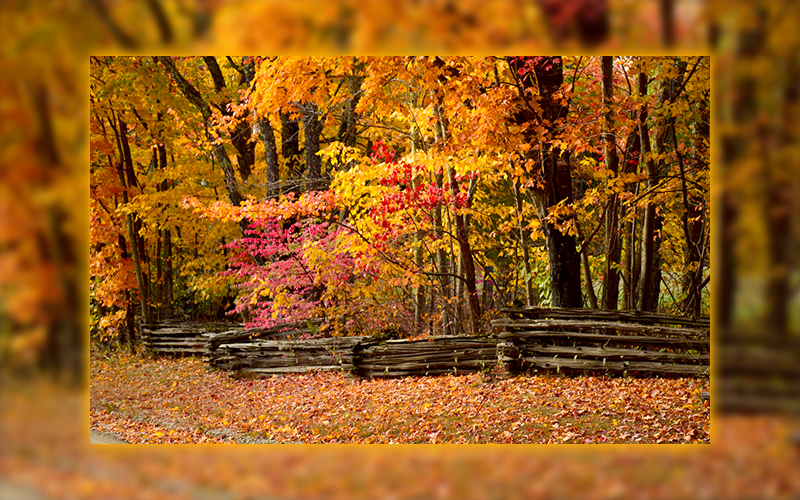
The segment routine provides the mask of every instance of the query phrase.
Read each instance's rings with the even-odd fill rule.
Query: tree
[[[617,194],[613,193],[609,199],[605,214],[605,234],[606,238],[605,251],[606,255],[605,278],[603,282],[602,297],[602,308],[610,310],[617,309],[619,292],[619,268],[621,253],[620,234],[618,224],[618,218],[619,202]],[[619,171],[619,162],[617,152],[617,143],[614,124],[613,93],[613,57],[603,55],[602,60],[603,86],[604,127],[604,137],[605,141],[604,156],[608,170],[616,177]]]
[[[194,86],[181,73],[171,58],[166,56],[155,57],[172,78],[180,91],[201,113],[208,141],[212,146],[215,156],[223,171],[225,179],[225,185],[231,202],[236,206],[240,205],[243,199],[232,163],[223,143],[223,139],[220,135],[219,131],[212,127],[212,109],[206,100]],[[217,93],[225,87],[224,79],[215,58],[211,57],[204,58],[213,79]],[[248,173],[247,162],[250,156],[245,152],[240,151],[246,159],[242,168],[243,172]],[[243,232],[248,228],[248,222],[243,220],[241,225]],[[218,105],[218,108],[225,108],[225,105]]]
[[[703,115],[708,109],[708,58],[674,57],[315,57],[244,58],[92,58],[92,280],[93,326],[110,331],[130,322],[130,311],[141,310],[153,317],[221,317],[226,311],[253,326],[326,316],[338,335],[396,328],[408,334],[482,333],[497,307],[522,300],[530,305],[617,307],[621,279],[623,307],[648,307],[671,312],[708,310],[708,149]],[[647,82],[657,82],[659,93],[647,92]]]
[[[574,214],[570,209],[573,197],[569,151],[559,147],[560,131],[569,109],[561,87],[563,82],[563,62],[561,57],[534,57],[530,58],[515,58],[511,63],[519,83],[521,96],[526,106],[517,116],[517,121],[529,125],[537,124],[541,129],[529,126],[527,164],[535,167],[536,188],[531,191],[536,209],[543,224],[550,265],[550,280],[553,296],[552,304],[556,307],[581,307],[580,260],[577,252],[574,231],[570,234],[570,225],[574,219]],[[538,94],[536,101],[530,99]]]

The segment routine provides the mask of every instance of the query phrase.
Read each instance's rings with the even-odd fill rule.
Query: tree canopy
[[[409,335],[487,331],[487,322],[499,307],[512,304],[662,311],[696,316],[708,313],[710,184],[709,151],[710,65],[709,57],[570,57],[566,56],[440,57],[112,57],[91,58],[91,301],[93,326],[105,334],[131,340],[136,314],[146,323],[173,317],[232,318],[258,326],[325,316],[333,334],[367,333],[392,328]]]

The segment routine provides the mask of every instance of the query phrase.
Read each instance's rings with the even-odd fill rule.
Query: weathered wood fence
[[[674,374],[686,376],[710,375],[710,321],[706,319],[695,319],[648,313],[578,309],[552,309],[525,307],[500,310],[506,317],[492,322],[493,327],[499,331],[498,358],[510,373],[534,372],[546,370],[564,371]]]
[[[370,337],[343,337],[302,340],[297,337],[317,331],[323,320],[319,319],[297,324],[282,324],[269,329],[247,329],[234,324],[185,324],[145,325],[147,344],[156,353],[202,354],[213,367],[262,374],[275,374],[338,370],[364,377],[389,377],[487,372],[501,369],[513,374],[545,370],[592,372],[647,372],[684,375],[709,375],[709,321],[653,314],[588,310],[520,308],[502,310],[506,317],[492,322],[497,334],[480,337],[458,336],[436,337],[414,340],[383,340]]]
[[[165,321],[157,324],[142,324],[140,328],[142,344],[148,351],[159,354],[174,355],[199,355],[205,353],[209,335],[228,329],[243,326],[229,323],[190,323],[175,321]]]
[[[217,339],[210,344],[207,354],[209,365],[219,368],[261,374],[302,373],[306,372],[339,370],[349,372],[353,371],[353,349],[364,337],[334,337],[303,340],[250,340],[242,339],[216,344]]]
[[[268,328],[257,328],[245,329],[242,324],[230,323],[196,322],[165,321],[157,324],[141,324],[142,344],[151,352],[158,354],[179,354],[204,355],[208,353],[210,347],[215,347],[224,343],[231,343],[259,339],[289,339],[312,333],[323,323],[324,319],[314,319],[301,323],[289,323],[281,324]]]
[[[396,340],[378,341],[374,339],[366,338],[353,347],[353,374],[365,377],[386,377],[472,373],[493,370],[497,364],[497,339],[493,337],[443,336],[417,340]]]
[[[216,367],[244,372],[263,374],[300,373],[312,371],[327,371],[336,370],[364,377],[397,377],[402,376],[471,373],[494,369],[497,363],[496,350],[496,339],[467,337],[437,337],[421,340],[381,340],[370,337],[336,337],[304,340],[265,340],[239,341],[210,346],[207,354],[209,364]]]
[[[710,322],[707,318],[693,319],[655,314],[615,311],[519,308],[502,310],[504,317],[493,321],[494,334],[484,337],[453,336],[413,340],[382,340],[371,337],[322,338],[299,341],[301,335],[317,332],[323,320],[318,319],[298,324],[284,324],[268,329],[244,329],[242,325],[227,323],[191,323],[167,322],[156,325],[142,325],[143,341],[153,353],[203,355],[212,366],[266,375],[314,371],[337,370],[363,377],[393,377],[414,375],[461,374],[495,370],[516,373],[551,371],[575,373],[647,373],[708,376],[710,369]],[[717,410],[800,413],[800,338],[770,339],[758,334],[724,333],[715,346]]]
[[[800,416],[800,338],[787,336],[770,338],[761,332],[722,332],[715,346],[715,372],[717,376],[715,386],[716,409],[723,412],[739,412],[782,413]]]

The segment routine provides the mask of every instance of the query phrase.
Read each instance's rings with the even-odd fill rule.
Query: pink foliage
[[[305,193],[298,197],[291,195],[252,206],[246,213],[252,224],[244,237],[227,245],[234,253],[226,275],[234,276],[241,290],[232,313],[243,313],[249,317],[248,327],[271,327],[277,324],[306,320],[317,317],[336,315],[346,329],[379,330],[410,315],[402,303],[383,294],[377,299],[374,293],[359,293],[359,287],[369,288],[381,279],[381,255],[389,244],[413,227],[415,220],[430,220],[430,212],[439,203],[454,204],[449,185],[438,187],[424,168],[396,159],[396,152],[379,141],[373,150],[372,162],[384,162],[386,173],[379,182],[384,188],[377,203],[368,213],[380,230],[370,236],[370,250],[353,251],[347,244],[348,238],[363,237],[348,233],[354,229],[325,220],[335,220],[339,208],[334,193],[327,191]],[[457,193],[454,205],[464,208],[468,203],[466,193]],[[469,180],[472,175],[458,176],[456,181]],[[246,212],[240,211],[230,216],[242,216]]]
[[[336,238],[341,229],[332,229],[327,222],[315,222],[308,220],[283,226],[278,218],[267,218],[253,223],[246,236],[227,245],[236,252],[227,273],[237,277],[242,293],[238,298],[234,313],[248,312],[251,318],[247,327],[270,327],[284,322],[305,320],[319,315],[319,309],[328,306],[325,300],[327,287],[346,280],[353,269],[353,259],[346,254],[336,253],[333,249]],[[331,253],[333,265],[322,269],[316,268],[309,262],[308,253],[310,248],[315,246]],[[280,301],[274,299],[279,294],[285,298]]]
[[[346,237],[344,227],[314,218],[307,218],[295,223],[282,222],[278,217],[268,217],[254,222],[245,237],[228,244],[235,254],[225,274],[236,276],[241,292],[231,313],[245,313],[251,318],[245,326],[268,328],[281,323],[304,321],[312,318],[336,315],[345,331],[357,326],[362,329],[377,329],[383,326],[379,317],[352,292],[358,287],[376,280],[379,264],[367,255],[341,247]]]

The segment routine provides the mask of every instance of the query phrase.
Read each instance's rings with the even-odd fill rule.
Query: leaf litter
[[[430,444],[457,443],[547,444],[558,443],[710,443],[710,405],[700,400],[699,393],[710,389],[708,379],[678,378],[627,378],[599,376],[568,377],[557,375],[518,377],[488,381],[479,374],[385,379],[361,379],[335,372],[258,377],[246,375],[236,376],[209,368],[196,358],[142,358],[118,352],[108,357],[92,359],[90,420],[92,428],[112,433],[129,443],[426,443]]]

